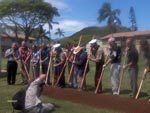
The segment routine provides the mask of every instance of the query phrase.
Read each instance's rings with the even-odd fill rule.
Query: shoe
[[[131,98],[134,98],[133,94],[129,94],[130,99]]]
[[[117,92],[113,92],[112,94],[113,96],[117,96],[119,94]]]

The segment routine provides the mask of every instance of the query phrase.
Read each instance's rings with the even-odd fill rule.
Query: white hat
[[[73,54],[78,54],[76,53],[80,52],[81,49],[83,49],[79,46],[75,47],[77,48],[74,48]]]
[[[98,42],[97,41],[97,39],[93,39],[88,43],[91,44]]]
[[[111,42],[115,41],[115,38],[112,37],[108,39],[108,42]]]
[[[53,48],[57,48],[60,47],[61,44],[57,43],[59,44],[55,44],[54,43]]]

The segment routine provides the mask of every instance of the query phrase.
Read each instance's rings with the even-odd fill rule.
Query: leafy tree
[[[98,13],[99,15],[97,19],[100,23],[103,21],[107,20],[107,23],[110,27],[112,33],[112,29],[114,29],[113,26],[120,25],[121,25],[121,22],[118,16],[119,16],[121,11],[118,9],[116,9],[112,10],[111,4],[107,2],[105,2],[99,10]]]
[[[33,31],[32,35],[33,37],[37,37],[37,42],[39,43],[44,42],[45,38],[48,42],[49,41],[51,40],[50,37],[47,36],[51,33],[50,32],[45,30],[46,29],[42,29],[44,28],[40,25],[38,28]]]
[[[58,35],[60,37],[58,38],[64,37],[64,33],[66,33],[61,29],[59,27],[55,33],[55,35]]]
[[[135,12],[133,7],[131,5],[129,13],[129,17],[131,25],[131,30],[133,31],[137,31],[138,28],[137,25]]]
[[[0,23],[4,24],[2,25],[11,26],[9,25],[15,26],[17,32],[17,29],[21,29],[25,36],[25,40],[27,41],[29,37],[32,33],[34,29],[38,27],[40,25],[44,26],[42,25],[48,24],[51,29],[52,27],[53,17],[55,16],[59,16],[58,10],[50,4],[46,2],[43,1],[45,0],[1,0],[0,3]]]

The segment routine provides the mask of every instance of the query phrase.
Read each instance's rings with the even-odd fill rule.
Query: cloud
[[[51,3],[53,6],[59,9],[69,9],[69,6],[65,3],[60,0],[45,0],[45,2]]]
[[[60,21],[58,25],[54,24],[53,27],[53,31],[54,31],[58,28],[62,29],[66,32],[75,32],[80,30],[85,27],[86,27],[86,24],[78,21],[76,20],[63,20],[61,21]]]
[[[53,24],[53,30],[52,28],[51,33],[54,34],[55,33],[57,28],[58,28],[62,29],[65,33],[65,36],[67,32],[68,33],[72,34],[79,31],[84,28],[90,26],[92,26],[96,23],[91,22],[87,22],[83,21],[85,22],[74,20],[63,20],[58,22],[60,23],[58,24]],[[43,27],[47,30],[48,30],[48,26],[47,24]]]

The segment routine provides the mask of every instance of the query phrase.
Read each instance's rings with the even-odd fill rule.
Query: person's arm
[[[103,66],[104,69],[109,63],[111,63],[112,59],[110,57]]]
[[[89,57],[89,60],[97,63],[98,62],[101,60],[97,58],[93,58]]]
[[[97,56],[95,58],[89,57],[89,61],[90,60],[97,63],[101,61],[99,60],[102,60],[103,54],[103,50],[101,48],[99,51],[98,49]]]
[[[122,67],[125,69],[126,69],[137,63],[138,59],[138,51],[137,53],[136,49],[132,49],[134,50],[130,50],[130,53],[128,53],[128,63]],[[128,51],[127,50],[127,52],[128,52]]]
[[[5,57],[9,58],[7,57],[12,56],[13,53],[14,52],[10,50],[12,49],[8,49],[7,51],[6,49],[5,56]]]
[[[26,65],[26,62],[30,59],[31,55],[31,52],[28,48],[28,54],[27,52],[28,55],[24,62]]]
[[[54,66],[55,67],[56,67],[64,63],[66,58],[65,55],[66,54],[61,54],[60,57],[61,61],[59,63],[55,63]]]

